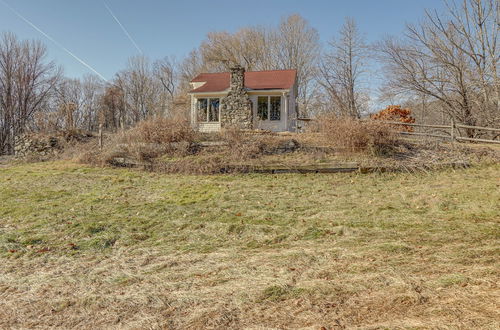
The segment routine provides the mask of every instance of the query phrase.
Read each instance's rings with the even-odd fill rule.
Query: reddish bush
[[[416,119],[411,116],[411,110],[407,108],[403,108],[399,105],[390,105],[386,108],[377,113],[370,116],[370,118],[375,120],[392,121],[406,123],[414,123]],[[408,131],[413,131],[413,128],[410,126],[401,126],[402,129]]]

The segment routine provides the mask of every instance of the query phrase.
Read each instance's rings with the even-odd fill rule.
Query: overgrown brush
[[[247,134],[243,131],[239,129],[235,128],[228,128],[223,130],[219,134],[222,141],[226,143],[230,150],[229,157],[234,162],[242,161],[244,160],[256,158],[263,153],[263,151],[265,148],[265,140],[260,136],[255,135],[251,136]]]
[[[263,156],[268,155],[285,152],[290,152],[299,146],[297,142],[281,136],[271,133],[259,133],[233,128],[226,128],[219,133],[208,136],[204,136],[211,142],[215,142],[215,144],[194,149],[191,154],[178,157],[163,157],[154,163],[154,169],[162,172],[171,173],[200,174],[233,173],[236,172],[246,172],[249,166],[249,162],[258,163]]]
[[[331,115],[326,115],[319,118],[316,125],[315,130],[321,134],[326,144],[335,148],[351,152],[367,152],[374,155],[385,155],[391,152],[399,143],[397,135],[393,128],[389,125],[376,120],[367,120],[365,121],[348,117],[339,117]]]
[[[180,142],[193,142],[196,135],[190,124],[186,119],[178,117],[170,118],[156,117],[141,122],[134,128],[129,131],[131,137],[138,142],[149,143],[156,143],[160,144]]]
[[[134,162],[149,162],[165,154],[178,155],[186,155],[189,151],[196,138],[196,133],[185,119],[179,118],[168,118],[156,117],[141,122],[136,126],[130,129],[121,131],[105,137],[103,150],[101,150],[95,145],[88,147],[82,146],[82,152],[76,157],[79,161],[96,165],[114,164],[117,159]]]
[[[271,134],[255,134],[234,128],[227,128],[220,132],[209,136],[209,141],[215,142],[213,146],[201,146],[199,141],[200,135],[192,129],[188,122],[181,119],[154,118],[140,123],[135,127],[106,136],[102,152],[97,145],[82,146],[82,152],[77,158],[80,162],[103,166],[104,165],[123,166],[140,164],[161,172],[176,173],[206,174],[223,172],[230,168],[235,172],[246,160],[255,159],[266,154],[272,154],[286,142],[284,138]]]
[[[234,128],[229,128],[223,130],[220,134],[222,140],[226,142],[229,147],[230,157],[233,161],[255,159],[265,155],[277,154],[294,151],[299,148],[299,144],[295,139],[291,139],[287,136],[282,136],[278,134],[270,132],[256,132],[241,130]]]

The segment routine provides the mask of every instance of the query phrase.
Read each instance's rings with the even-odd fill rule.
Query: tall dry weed
[[[138,125],[127,130],[123,130],[113,134],[106,135],[103,145],[103,149],[93,148],[83,148],[81,153],[75,158],[84,163],[88,163],[97,165],[112,164],[119,158],[129,161],[141,163],[146,162],[150,162],[159,157],[166,154],[186,155],[189,151],[196,138],[196,133],[185,119],[180,117],[168,118],[156,117],[140,122]]]
[[[348,117],[339,117],[331,115],[326,115],[319,118],[316,125],[315,130],[320,133],[326,144],[333,147],[351,152],[367,152],[377,155],[383,155],[391,151],[398,143],[398,138],[396,133],[393,128],[389,125],[378,121],[370,120],[365,121]]]
[[[148,143],[157,143],[162,144],[162,143],[185,142],[193,142],[196,135],[190,124],[186,119],[179,117],[170,118],[156,117],[141,122],[134,128],[130,132],[133,137],[139,142]]]

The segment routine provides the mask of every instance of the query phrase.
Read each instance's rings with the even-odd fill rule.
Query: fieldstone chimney
[[[235,66],[231,68],[230,77],[230,89],[233,90],[240,90],[244,89],[244,76],[245,70],[242,66],[238,65]]]
[[[239,65],[237,65],[230,70],[230,84],[229,91],[226,97],[222,98],[221,103],[221,127],[236,127],[244,129],[250,129],[253,127],[252,120],[252,104],[249,98],[244,85],[244,77],[245,69]]]

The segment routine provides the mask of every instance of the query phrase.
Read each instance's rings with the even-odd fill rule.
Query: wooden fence
[[[500,128],[495,128],[475,126],[457,124],[453,122],[449,125],[436,125],[426,124],[406,123],[394,121],[381,121],[379,122],[395,125],[415,127],[436,129],[443,130],[443,132],[437,132],[443,134],[438,134],[434,132],[414,132],[402,131],[397,133],[404,135],[424,136],[448,139],[452,141],[467,141],[487,143],[491,143],[500,144],[500,140],[488,139],[474,138],[464,137],[460,135],[460,129],[468,129],[481,130],[495,132],[499,133],[496,137],[500,137],[500,132]],[[315,120],[311,118],[298,118],[299,121],[308,122]]]
[[[494,132],[498,132],[500,137],[500,128],[495,128],[475,126],[456,124],[453,122],[449,125],[435,125],[425,124],[407,123],[392,121],[381,121],[381,122],[393,125],[397,125],[415,127],[428,128],[439,129],[444,130],[449,132],[449,134],[438,134],[427,132],[413,132],[403,131],[398,133],[404,135],[408,135],[425,136],[442,138],[449,139],[452,141],[467,141],[487,143],[493,143],[500,144],[500,140],[488,139],[474,138],[464,137],[460,136],[460,128],[467,129],[490,131]]]

